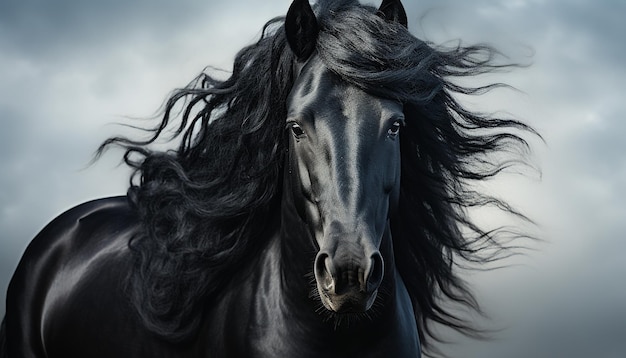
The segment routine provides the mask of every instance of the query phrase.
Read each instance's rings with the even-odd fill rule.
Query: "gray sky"
[[[509,174],[486,187],[511,201],[539,223],[538,233],[547,241],[535,252],[515,260],[512,268],[467,276],[497,323],[511,326],[498,342],[471,342],[458,338],[458,344],[443,348],[458,357],[574,357],[626,357],[626,240],[626,205],[626,140],[625,65],[626,1],[557,0],[463,1],[405,1],[413,34],[438,43],[462,38],[464,43],[485,42],[494,44],[516,60],[526,61],[532,47],[532,67],[497,76],[522,92],[501,91],[467,101],[474,108],[506,111],[529,122],[542,133],[547,143],[533,141],[542,176],[531,172],[525,177]],[[120,152],[112,152],[94,166],[85,168],[94,150],[107,136],[124,131],[111,123],[152,115],[173,88],[184,86],[208,64],[229,70],[235,51],[257,38],[262,24],[271,17],[286,13],[290,0],[243,1],[152,1],[7,0],[0,2],[0,225],[0,299],[27,243],[48,222],[63,211],[86,200],[125,193],[128,170],[116,166]],[[479,220],[496,223],[501,219],[486,213]]]

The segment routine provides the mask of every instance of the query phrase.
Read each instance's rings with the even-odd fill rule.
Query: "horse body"
[[[127,197],[104,198],[77,206],[52,221],[28,246],[8,288],[6,318],[0,330],[0,358],[109,357],[419,357],[430,319],[471,335],[471,327],[438,303],[443,297],[477,309],[474,299],[453,270],[456,254],[473,262],[482,262],[479,253],[495,244],[501,250],[496,231],[483,232],[467,218],[464,208],[495,203],[513,213],[503,202],[468,191],[465,180],[491,178],[511,161],[490,165],[485,154],[508,150],[511,143],[527,144],[514,134],[488,132],[505,128],[530,129],[519,121],[485,118],[464,109],[446,92],[477,93],[490,87],[466,88],[446,82],[443,76],[467,76],[502,67],[490,65],[491,49],[479,46],[438,52],[406,31],[406,15],[399,0],[384,0],[379,9],[360,5],[356,0],[318,0],[315,13],[306,0],[294,0],[279,30],[267,29],[283,19],[269,21],[260,41],[237,54],[232,77],[222,83],[207,75],[199,88],[182,89],[168,101],[164,117],[153,138],[145,142],[113,137],[102,145],[119,144],[126,148],[125,161],[141,175],[140,185],[132,185]],[[176,135],[183,135],[179,151],[154,153],[147,149],[167,127],[173,107],[185,96],[191,96]],[[195,106],[204,106],[192,119]],[[144,157],[136,163],[134,153]]]
[[[387,274],[389,293],[379,308],[375,319],[350,322],[348,327],[338,326],[336,320],[320,320],[319,307],[309,296],[310,287],[308,282],[297,287],[291,277],[310,269],[310,252],[301,247],[288,249],[289,244],[302,246],[297,225],[281,225],[271,232],[272,237],[257,259],[239,273],[221,297],[208,308],[196,338],[184,344],[173,344],[162,341],[146,330],[128,302],[124,285],[127,273],[132,267],[132,258],[127,243],[138,228],[137,220],[125,197],[96,200],[77,207],[58,217],[33,240],[15,274],[9,292],[7,323],[9,357],[190,357],[378,357],[382,356],[420,357],[417,331],[408,295],[397,272]],[[293,221],[293,205],[284,204],[282,224]],[[299,257],[285,255],[285,251],[300,252]]]
[[[291,133],[279,218],[258,234],[270,237],[256,239],[267,243],[258,256],[241,267],[220,296],[206,308],[196,337],[182,344],[164,343],[145,329],[127,301],[125,282],[134,265],[129,242],[141,227],[135,214],[124,197],[106,199],[82,205],[59,217],[38,235],[28,249],[13,280],[10,307],[24,307],[16,316],[13,309],[7,319],[7,331],[18,332],[20,326],[28,330],[17,336],[8,336],[11,356],[40,357],[134,357],[139,356],[162,357],[420,357],[420,351],[416,325],[410,299],[394,264],[389,216],[399,191],[399,146],[397,134],[402,116],[402,106],[396,101],[377,98],[341,81],[326,69],[318,58],[313,57],[302,68],[288,102],[289,113],[286,124]],[[317,284],[315,289],[306,279],[313,269]],[[319,300],[332,312],[323,317]],[[44,282],[45,286],[24,284],[30,282]]]

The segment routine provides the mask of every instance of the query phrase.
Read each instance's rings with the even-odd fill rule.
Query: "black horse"
[[[399,1],[385,0],[378,10],[351,0],[319,0],[313,10],[307,0],[294,0],[285,18],[270,20],[258,42],[238,52],[231,77],[222,82],[205,73],[187,88],[177,91],[167,103],[163,118],[147,142],[118,137],[107,140],[98,151],[115,144],[126,149],[125,162],[136,169],[127,196],[91,201],[70,210],[51,222],[29,245],[10,283],[5,320],[0,331],[0,357],[417,357],[433,336],[429,322],[435,321],[472,335],[478,331],[441,303],[447,299],[480,310],[455,270],[459,262],[482,262],[497,258],[503,243],[498,231],[483,231],[467,217],[466,207],[493,203],[514,214],[506,204],[470,190],[470,183],[492,177],[513,162],[500,155],[528,145],[518,133],[533,130],[518,121],[475,114],[460,106],[453,93],[476,94],[492,87],[466,88],[450,80],[500,69],[489,46],[476,46],[439,49],[413,37],[407,30],[407,16]],[[150,145],[170,131],[173,114],[184,103],[174,138],[181,140],[177,150],[157,151]]]

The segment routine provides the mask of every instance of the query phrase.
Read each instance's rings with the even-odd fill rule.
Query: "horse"
[[[362,5],[356,0],[320,0],[312,7],[307,0],[293,0],[286,15],[267,22],[258,41],[237,53],[230,78],[219,80],[205,72],[185,88],[177,90],[165,104],[162,119],[146,141],[114,136],[99,146],[98,155],[112,145],[125,149],[124,161],[135,170],[126,196],[99,199],[78,205],[53,220],[29,244],[9,284],[6,314],[0,329],[0,357],[418,357],[432,345],[434,321],[469,335],[481,332],[444,304],[448,300],[480,312],[481,308],[455,268],[463,260],[476,263],[488,261],[493,248],[503,249],[498,231],[484,231],[467,216],[466,208],[494,203],[505,211],[516,212],[503,202],[472,190],[469,184],[493,177],[512,163],[498,159],[515,147],[529,147],[518,131],[533,131],[521,121],[474,113],[464,108],[454,94],[478,94],[493,86],[463,87],[452,80],[500,69],[495,50],[485,45],[440,48],[416,38],[408,30],[406,12],[399,0],[384,0],[379,7]],[[150,145],[172,131],[178,149],[162,151]]]

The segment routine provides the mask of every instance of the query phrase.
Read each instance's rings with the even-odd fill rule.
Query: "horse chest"
[[[242,356],[254,358],[287,357],[311,358],[322,357],[334,358],[345,357],[373,358],[378,357],[420,357],[420,347],[410,302],[406,301],[404,286],[399,284],[388,311],[380,321],[366,321],[345,327],[335,327],[333,323],[325,321],[316,311],[311,299],[302,298],[294,298],[292,292],[286,292],[285,285],[281,285],[271,272],[279,266],[269,265],[270,269],[260,276],[236,297],[229,299],[230,304],[220,308],[220,312],[231,312],[236,316],[224,322],[230,332],[224,351],[236,352],[233,356]],[[248,302],[242,306],[241,301]]]
[[[412,337],[406,337],[401,334],[397,335],[390,335],[385,332],[376,332],[377,337],[371,337],[357,335],[349,337],[331,332],[324,334],[298,335],[286,329],[267,329],[261,332],[257,331],[250,341],[250,349],[245,356],[260,358],[279,357],[291,357],[314,358],[320,357],[335,358],[357,357],[362,358],[401,357],[412,358],[420,357],[419,343]]]

